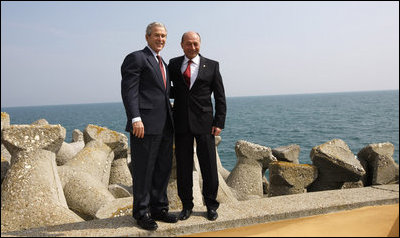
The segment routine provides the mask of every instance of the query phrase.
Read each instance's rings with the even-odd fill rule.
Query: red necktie
[[[166,88],[166,79],[165,75],[164,68],[161,56],[159,55],[157,55],[157,56],[159,63],[160,69],[162,73],[163,80],[165,88]]]
[[[190,66],[192,62],[190,59],[188,62],[188,65],[186,69],[183,74],[183,76],[188,87],[189,89],[190,87],[190,83],[191,73]]]

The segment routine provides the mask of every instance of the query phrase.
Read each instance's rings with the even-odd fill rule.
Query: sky
[[[73,2],[1,1],[1,107],[121,102],[121,75],[120,68],[125,56],[134,51],[143,49],[147,44],[145,40],[145,30],[148,24],[155,21],[165,24],[168,34],[165,48],[160,53],[166,62],[175,57],[184,55],[179,41],[185,31],[197,31],[202,39],[200,53],[205,57],[218,61],[227,97],[362,91],[385,90],[399,90],[399,1],[355,2],[344,1],[276,2],[224,1],[220,2],[204,1],[185,2],[181,1],[155,2],[81,1]]]

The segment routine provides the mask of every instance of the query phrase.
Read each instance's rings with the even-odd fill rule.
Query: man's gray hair
[[[167,30],[164,24],[163,24],[159,22],[153,22],[149,24],[146,29],[146,33],[149,37],[151,35],[152,31],[152,27],[156,26],[163,27],[167,33]]]

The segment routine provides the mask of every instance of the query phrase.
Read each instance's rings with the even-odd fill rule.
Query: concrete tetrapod
[[[308,186],[317,178],[318,172],[316,167],[312,165],[304,164],[299,164],[281,161],[279,161],[270,163],[269,170],[270,184],[268,196],[270,197],[275,196],[295,194],[302,193],[306,192],[306,187]]]
[[[11,151],[12,159],[11,166],[2,184],[1,193],[1,229],[7,231],[54,225],[82,221],[82,219],[70,210],[69,210],[65,199],[56,167],[55,154],[60,147],[62,142],[65,137],[65,129],[59,125],[44,125],[40,126],[28,125],[10,126],[2,132],[2,141],[9,151]]]
[[[363,182],[364,186],[378,185],[394,183],[399,183],[399,165],[394,161],[393,157],[394,149],[394,145],[388,142],[384,143],[370,144],[359,151],[357,155],[362,165],[367,173],[363,177]]]
[[[96,215],[100,208],[105,209],[106,204],[110,204],[116,199],[108,189],[111,164],[114,157],[114,154],[110,147],[98,140],[94,140],[87,143],[85,147],[71,160],[64,165],[57,168],[59,172],[68,206],[86,220],[94,218],[100,219],[108,217],[100,217]],[[127,206],[130,204],[124,204]]]
[[[308,191],[319,191],[335,189],[341,189],[347,183],[360,181],[361,177],[366,173],[361,164],[344,141],[340,139],[334,139],[311,149],[310,155],[312,162],[318,169],[318,178],[309,186]]]
[[[227,185],[235,190],[236,190],[239,201],[263,197],[263,178],[264,174],[270,163],[277,160],[273,155],[270,148],[245,141],[239,140],[236,144],[235,148],[236,154],[238,160],[234,168],[228,177],[226,181]]]

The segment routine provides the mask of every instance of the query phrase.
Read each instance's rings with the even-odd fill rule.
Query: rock
[[[69,143],[63,142],[61,147],[56,156],[56,162],[58,166],[62,166],[63,165],[73,158],[77,153],[83,149],[85,145],[83,141],[77,141],[79,142],[75,142]]]
[[[218,177],[219,183],[218,191],[216,200],[220,203],[234,203],[238,202],[237,195],[232,189],[228,186],[220,173],[218,173]]]
[[[102,142],[104,143],[111,148],[114,152],[115,159],[122,158],[127,158],[128,150],[127,152],[128,146],[128,141],[127,137],[123,134],[109,129],[107,128],[89,124],[84,130],[83,135],[85,144],[86,144],[93,140],[97,140]]]
[[[95,217],[98,219],[102,219],[111,218],[119,216],[121,216],[121,212],[122,210],[125,214],[123,215],[128,215],[126,210],[125,212],[124,209],[125,210],[129,209],[130,211],[130,215],[132,216],[133,201],[133,197],[124,197],[126,198],[121,198],[113,200],[111,203],[108,203],[99,209]]]
[[[8,128],[10,125],[10,118],[9,114],[5,112],[1,112],[1,131],[3,131],[3,129]]]
[[[69,210],[65,199],[56,167],[55,158],[55,154],[59,149],[65,137],[65,128],[59,125],[13,125],[2,130],[2,141],[11,155],[11,166],[2,184],[1,202],[2,230],[14,230],[82,221],[76,214]]]
[[[71,143],[69,143],[63,142],[61,147],[56,156],[56,161],[58,166],[62,166],[63,165],[70,160],[80,151],[84,148],[85,144],[85,143],[83,139],[83,134],[80,130],[76,129],[72,132],[72,139]]]
[[[318,191],[336,189],[341,189],[345,182],[358,182],[365,173],[365,171],[361,164],[344,141],[339,139],[334,139],[321,145],[313,147],[310,154],[312,162],[318,169],[318,178],[312,183],[308,189],[308,191]]]
[[[118,184],[123,185],[127,187],[132,187],[132,178],[131,173],[128,166],[127,159],[128,158],[121,158],[117,159],[114,159],[111,165],[110,175],[109,184]]]
[[[61,146],[66,134],[65,128],[60,125],[44,125],[40,126],[30,125],[13,125],[9,127],[2,130],[2,142],[12,156],[11,159],[11,165],[13,162],[13,157],[24,151],[32,151],[42,149],[57,153]]]
[[[399,165],[394,161],[393,157],[394,149],[394,145],[388,142],[384,142],[386,143],[370,144],[359,151],[357,155],[362,165],[367,172],[363,178],[363,182],[364,186],[379,185],[395,183],[399,183]]]
[[[84,221],[68,208],[61,185],[55,162],[55,153],[41,149],[22,151],[15,157],[13,162],[2,185],[1,196],[1,231],[8,231],[32,228]]]
[[[77,170],[81,170],[88,174],[92,176],[103,183],[106,189],[108,187],[110,178],[111,165],[114,157],[113,151],[107,145],[100,141],[95,140],[87,143],[85,147],[75,155],[76,156],[64,164]]]
[[[10,162],[3,157],[3,155],[1,155],[1,183],[2,183],[10,167]]]
[[[300,150],[300,146],[296,144],[290,144],[292,145],[278,147],[273,149],[272,150],[272,154],[278,159],[276,160],[290,162],[294,163],[299,164],[299,159],[298,161]]]
[[[132,188],[130,192],[126,187],[124,187],[118,184],[110,184],[108,187],[108,189],[112,194],[115,198],[121,198],[128,197],[132,197]]]
[[[66,200],[67,200],[69,208],[84,218],[88,217],[96,218],[96,214],[100,208],[113,201],[115,198],[105,185],[98,179],[88,174],[81,170],[72,170],[66,171],[68,168],[68,166],[59,166],[60,176],[61,180],[65,180],[65,173],[73,171],[73,175],[70,175],[67,182],[63,181],[63,188]]]
[[[1,155],[3,159],[9,162],[11,161],[11,155],[3,144],[1,144]]]
[[[264,195],[269,193],[269,183],[266,177],[265,176],[264,174],[262,182],[263,186],[263,193]]]
[[[32,125],[41,126],[45,125],[49,125],[48,121],[45,119],[40,119],[32,123],[30,124]]]
[[[114,157],[114,154],[110,147],[98,140],[92,140],[72,159],[63,165],[58,167],[58,171],[60,176],[66,199],[69,207],[83,218],[86,219],[98,218],[96,215],[99,209],[116,200],[112,193],[108,190],[110,175],[111,163]]]
[[[270,178],[269,193],[268,193],[270,197],[275,196],[295,194],[304,193],[306,192],[306,187],[310,185],[318,176],[318,172],[316,167],[312,165],[302,164],[298,164],[280,161],[276,162],[271,162],[269,166],[269,174]]]
[[[263,177],[265,172],[269,165],[273,161],[277,161],[277,159],[273,156],[270,148],[241,140],[236,143],[235,149],[238,160],[234,168],[228,177],[226,181],[227,185],[235,190],[237,194],[239,200],[246,200],[252,197],[263,197]]]
[[[356,182],[344,182],[341,188],[340,189],[358,188],[364,187],[364,185],[362,181],[363,180],[360,180]]]
[[[11,160],[11,155],[1,141],[1,167],[2,165],[1,172],[1,180],[2,182],[5,175],[5,174],[9,167],[9,163],[6,163],[2,161],[6,161],[10,162]],[[3,134],[3,129],[10,127],[10,118],[9,114],[5,112],[1,112],[1,134]]]
[[[80,141],[84,142],[83,134],[79,129],[75,129],[74,131],[73,129],[72,136],[72,141],[70,142],[80,142]]]

